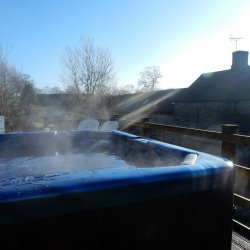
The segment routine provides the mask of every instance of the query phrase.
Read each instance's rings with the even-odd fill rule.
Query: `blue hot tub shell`
[[[34,249],[80,248],[87,249],[128,249],[134,247],[138,249],[231,249],[232,206],[233,188],[235,177],[234,165],[228,160],[203,153],[118,131],[109,132],[97,131],[71,131],[69,132],[50,132],[6,134],[0,136],[0,231],[2,244],[11,249],[29,248]],[[81,158],[81,154],[95,158],[104,153],[107,157],[100,161],[107,161],[104,168],[100,162],[93,164],[86,158]]]

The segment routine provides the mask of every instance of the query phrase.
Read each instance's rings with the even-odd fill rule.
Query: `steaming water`
[[[155,149],[148,147],[135,147],[127,145],[125,148],[114,145],[105,140],[104,142],[90,143],[85,147],[85,144],[72,147],[67,144],[65,148],[58,147],[59,153],[54,151],[47,147],[40,147],[40,143],[37,148],[35,147],[23,147],[19,145],[17,148],[7,147],[0,151],[0,178],[15,178],[21,176],[29,176],[43,174],[64,173],[107,168],[124,168],[147,167],[174,166],[179,165],[183,158],[178,154],[163,152],[158,153]]]
[[[131,163],[121,159],[117,156],[112,154],[102,153],[98,153],[84,152],[86,153],[81,153],[61,155],[48,156],[20,157],[10,159],[4,158],[0,158],[0,178],[6,178],[22,176],[28,176],[32,175],[49,173],[64,172],[74,172],[84,170],[88,170],[108,168],[126,167],[129,168],[134,167]]]
[[[83,152],[77,151],[77,152],[65,154],[45,155],[24,156],[0,157],[0,178],[13,178],[21,176],[27,176],[43,174],[75,172],[85,170],[91,170],[107,168],[123,168],[146,167],[151,167],[170,166],[179,165],[181,158],[172,156],[170,157],[159,157],[158,155],[148,154],[128,154],[127,156],[114,154],[108,151],[100,152]]]

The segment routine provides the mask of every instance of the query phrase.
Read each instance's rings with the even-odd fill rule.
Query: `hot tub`
[[[130,249],[216,249],[231,249],[232,200],[235,175],[233,164],[228,160],[199,152],[118,131],[109,132],[105,131],[73,131],[65,132],[20,133],[0,135],[0,225],[1,245],[11,249]]]

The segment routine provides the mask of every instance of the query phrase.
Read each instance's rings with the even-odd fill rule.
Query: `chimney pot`
[[[239,71],[247,67],[248,67],[248,56],[249,52],[247,51],[236,51],[232,53],[232,63],[231,70],[234,71]]]

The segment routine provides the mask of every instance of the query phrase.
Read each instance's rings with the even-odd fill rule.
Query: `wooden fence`
[[[150,123],[148,119],[144,119],[141,121],[123,120],[115,118],[118,120],[120,129],[122,130],[126,130],[131,126],[139,128],[141,135],[146,137],[150,137],[150,133],[155,130],[159,131],[170,132],[175,133],[179,135],[187,135],[220,141],[221,143],[221,156],[231,160],[235,162],[236,156],[236,144],[250,145],[250,136],[240,135],[238,133],[238,126],[229,124],[221,125],[222,129],[221,132],[212,131],[197,129],[167,125],[154,123]],[[234,192],[234,204],[243,208],[250,209],[250,199]],[[235,164],[236,169],[237,179],[244,178],[250,183],[250,169],[246,167]],[[249,239],[250,233],[250,229],[246,224],[242,223],[235,219],[233,219],[233,223],[234,229],[243,232]]]

